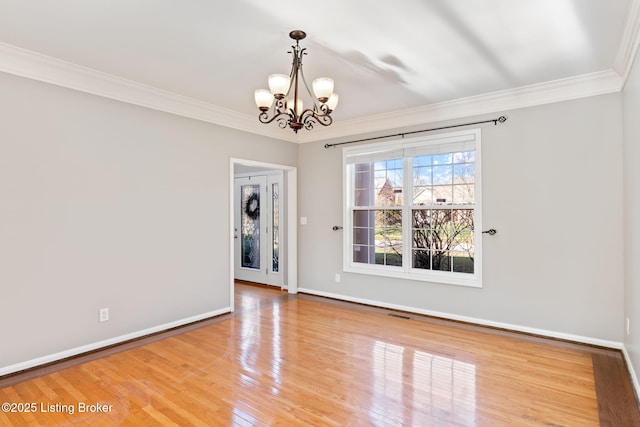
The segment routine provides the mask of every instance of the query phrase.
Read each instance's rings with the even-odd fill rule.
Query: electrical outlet
[[[335,276],[335,281],[336,283],[340,283],[341,282],[341,278],[340,274],[336,273]]]
[[[109,308],[103,308],[99,310],[99,320],[100,322],[104,322],[109,320]]]

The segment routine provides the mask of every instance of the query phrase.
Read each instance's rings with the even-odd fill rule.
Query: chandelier
[[[326,77],[315,79],[312,83],[314,98],[305,79],[302,68],[302,56],[306,55],[305,48],[300,48],[299,41],[306,37],[306,32],[299,30],[293,30],[289,35],[296,43],[290,52],[293,58],[292,67],[289,75],[281,74],[273,74],[268,77],[269,90],[263,89],[255,90],[255,101],[260,111],[258,118],[261,123],[267,124],[277,120],[279,126],[284,129],[288,126],[296,132],[302,128],[310,131],[317,122],[323,126],[329,126],[332,122],[331,114],[338,102],[338,95],[333,92],[334,81]],[[305,108],[301,96],[300,80],[312,102],[312,108]]]

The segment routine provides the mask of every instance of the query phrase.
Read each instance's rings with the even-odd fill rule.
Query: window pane
[[[430,251],[426,250],[413,250],[413,260],[412,267],[419,269],[431,269]]]
[[[412,233],[412,249],[430,249],[433,244],[433,236],[431,230],[427,229],[414,229]]]
[[[366,245],[373,244],[373,239],[369,237],[373,234],[373,228],[360,228],[354,227],[353,234],[353,240],[354,244],[359,245]]]
[[[453,162],[456,163],[474,163],[475,161],[475,152],[473,151],[467,151],[465,152],[459,152],[453,153]]]
[[[373,227],[373,219],[372,212],[374,211],[368,210],[354,210],[353,215],[353,223],[354,227]]]
[[[417,156],[413,158],[413,166],[430,166],[432,163],[432,156]]]
[[[413,198],[412,205],[425,205],[433,203],[433,188],[430,186],[414,186],[413,191]]]
[[[245,268],[260,269],[260,185],[243,185],[241,188],[241,210],[242,214],[241,223],[241,266]]]
[[[426,229],[430,228],[431,218],[431,210],[425,209],[414,209],[412,212],[412,219],[413,217],[412,227],[415,229]]]
[[[394,187],[389,179],[384,180],[386,181],[381,181],[381,186],[375,188],[376,195],[375,206],[400,206],[402,203],[402,188],[398,188]]]
[[[401,228],[402,220],[402,211],[399,209],[387,209],[385,210],[377,210],[376,213],[376,219],[375,217],[376,228],[395,228]]]
[[[445,166],[433,166],[433,184],[436,185],[453,184],[453,166],[449,165]]]
[[[449,252],[445,251],[432,251],[432,269],[442,271],[451,271],[451,262]]]
[[[474,274],[474,261],[473,252],[459,252],[455,251],[451,253],[452,267],[452,271],[457,272]]]
[[[279,272],[279,223],[280,219],[279,212],[279,183],[273,183],[272,186],[272,272]]]
[[[469,204],[473,204],[475,199],[475,188],[473,184],[466,184],[462,185],[453,185],[453,203],[462,204],[460,203]]]
[[[414,185],[432,185],[433,181],[432,178],[433,167],[413,167],[413,181]]]
[[[387,162],[385,161],[374,162],[374,170],[378,171],[379,170],[383,170],[383,171],[387,169]]]
[[[370,176],[371,178],[371,172],[369,164],[358,164],[355,173],[355,188],[369,188],[372,186]]]
[[[369,189],[373,187],[371,177],[371,172],[367,171],[368,172],[359,172],[355,174],[355,188],[358,189]]]
[[[376,252],[376,264],[379,264],[395,266],[402,266],[402,244],[398,244],[388,247],[384,248]]]
[[[370,264],[374,263],[375,259],[375,249],[373,246],[363,245],[353,245],[353,261],[357,263],[361,263]]]
[[[452,153],[448,153],[444,154],[432,155],[434,165],[438,165],[451,164],[452,162],[452,157],[453,159]]]
[[[453,186],[449,185],[444,186],[436,186],[432,187],[433,195],[434,202],[438,204],[451,204],[453,200]]]
[[[470,184],[474,182],[475,176],[475,164],[459,164],[454,166],[454,177],[453,182],[456,184]]]
[[[374,202],[374,198],[373,196],[374,192],[373,189],[356,189],[354,193],[354,206],[372,206]]]
[[[474,209],[457,209],[452,211],[452,221],[452,225],[455,229],[457,233],[461,233],[466,232],[469,236],[473,237],[474,223]]]

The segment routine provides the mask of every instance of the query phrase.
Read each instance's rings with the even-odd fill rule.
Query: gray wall
[[[0,357],[1,368],[229,307],[229,228],[228,207],[229,157],[234,157],[296,166],[297,146],[54,86],[0,73],[0,247],[0,328],[3,342]],[[98,309],[110,307],[111,321],[98,323]]]
[[[625,336],[624,343],[630,359],[632,367],[636,374],[640,371],[640,173],[639,169],[640,158],[640,66],[637,56],[623,92],[624,124],[624,223],[625,239],[624,243],[625,281],[625,293],[624,316],[630,320],[630,334]],[[620,329],[627,330],[622,324]],[[639,391],[638,386],[636,382],[636,390]]]
[[[482,131],[484,228],[497,228],[497,236],[484,238],[484,287],[480,289],[346,273],[342,273],[342,234],[330,230],[333,225],[342,223],[342,160],[340,148],[325,149],[322,143],[303,144],[299,150],[299,215],[308,217],[308,225],[299,226],[299,287],[311,291],[437,312],[456,317],[463,317],[589,339],[622,342],[623,271],[622,186],[622,152],[621,95],[613,94],[506,112],[510,119],[502,125],[484,125]],[[343,274],[341,283],[334,283],[335,272]],[[470,122],[488,117],[471,117]],[[424,127],[435,127],[446,123],[436,123]]]

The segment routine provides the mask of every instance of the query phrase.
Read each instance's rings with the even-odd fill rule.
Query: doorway
[[[284,282],[283,275],[284,259],[281,259],[283,236],[283,230],[281,226],[283,215],[282,179],[283,171],[276,170],[238,174],[234,174],[234,198],[235,202],[234,213],[234,279],[282,287]]]
[[[229,205],[230,233],[229,249],[230,253],[230,307],[233,312],[234,300],[235,279],[277,286],[291,293],[297,293],[297,174],[295,167],[231,158],[230,163],[230,201]]]

